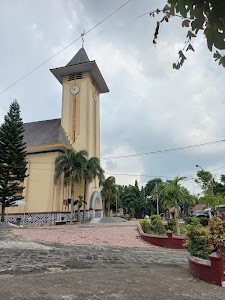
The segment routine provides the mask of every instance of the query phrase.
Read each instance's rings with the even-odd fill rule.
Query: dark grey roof
[[[82,63],[89,62],[89,59],[86,52],[84,48],[81,48],[70,61],[67,65],[68,66],[76,64],[80,64]]]
[[[62,85],[63,81],[63,77],[72,74],[85,72],[89,72],[97,85],[100,93],[105,93],[109,92],[108,86],[107,85],[95,61],[89,61],[89,59],[83,47],[77,53],[67,65],[68,66],[53,69],[49,69],[52,73]]]
[[[24,137],[25,141],[28,147],[40,146],[56,144],[63,144],[69,146],[69,144],[63,132],[61,125],[61,119],[52,119],[54,120],[49,120],[33,122],[29,123],[24,123],[24,130],[25,128]]]

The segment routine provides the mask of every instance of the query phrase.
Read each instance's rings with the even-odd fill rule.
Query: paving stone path
[[[75,225],[47,227],[38,228],[18,229],[14,229],[13,233],[27,240],[44,242],[45,243],[58,243],[70,245],[88,245],[120,247],[126,247],[149,248],[154,246],[142,240],[139,235],[137,228],[136,223],[130,223],[135,225],[133,226],[126,226],[127,223],[123,225],[118,224],[114,223],[115,224],[107,225],[98,224],[94,225]]]
[[[5,230],[4,233],[0,232],[0,252],[1,258],[0,273],[17,274],[21,272],[37,272],[43,268],[47,270],[49,267],[60,268],[64,270],[71,268],[92,268],[91,263],[118,264],[122,265],[131,263],[147,265],[153,263],[184,266],[187,264],[185,251],[176,251],[154,247],[145,248],[147,243],[143,243],[143,248],[127,248],[90,245],[67,245],[48,243],[43,244],[26,240],[21,238],[22,235],[28,239],[39,240],[40,238],[36,232],[40,230],[44,233],[51,231],[51,235],[47,234],[46,236],[51,237],[55,235],[58,236],[58,230],[30,229],[20,230],[20,238],[11,233],[15,231],[18,235],[18,230]],[[29,230],[30,234],[27,238],[26,235]],[[112,227],[107,229],[111,231]]]
[[[0,280],[1,284],[0,295],[0,300],[60,300],[64,299],[71,300],[153,300],[174,300],[193,299],[198,300],[225,299],[225,289],[198,281],[192,278],[188,272],[187,268],[186,251],[181,251],[164,249],[147,245],[142,241],[137,239],[135,227],[124,226],[116,227],[95,227],[85,226],[73,227],[68,226],[64,228],[40,229],[35,228],[20,230],[0,228]],[[91,245],[92,239],[79,245],[75,243],[88,240],[80,237],[76,239],[73,230],[79,235],[81,230],[86,237],[95,232],[96,239],[98,230],[98,245]],[[116,242],[116,233],[117,229],[122,233],[132,232],[129,239],[125,239],[126,243]],[[105,241],[113,240],[105,245]],[[105,238],[108,230],[108,239]]]

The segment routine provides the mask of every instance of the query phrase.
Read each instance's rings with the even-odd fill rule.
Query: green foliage
[[[209,220],[209,229],[210,235],[209,237],[212,244],[215,248],[220,249],[225,249],[225,221],[223,221],[214,217]]]
[[[211,246],[209,238],[209,230],[206,228],[204,228],[200,225],[191,226],[193,225],[187,225],[189,226],[187,234],[188,239],[185,243],[186,249],[194,256],[205,259],[208,259],[208,255],[212,253],[214,251],[214,247]]]
[[[149,220],[148,220],[142,219],[144,220],[140,220],[139,222],[144,233],[148,233],[150,230],[150,226],[151,224]]]
[[[163,188],[165,183],[163,183],[161,178],[155,178],[149,181],[148,181],[144,189],[145,193],[145,197],[147,200],[148,204],[146,213],[149,215],[153,214],[157,212],[157,195],[159,196],[160,193]],[[159,201],[159,210],[162,211],[161,203]]]
[[[87,190],[88,186],[91,182],[97,178],[98,178],[99,184],[101,184],[104,180],[104,171],[101,167],[99,158],[95,157],[91,157],[89,160],[87,157],[85,163],[84,168],[84,172],[83,176],[84,182],[84,204],[83,219],[85,219],[85,215],[86,199]]]
[[[213,48],[217,49],[213,56],[218,63],[224,67],[225,67],[225,57],[217,50],[225,50],[225,1],[211,0],[202,0],[198,1],[194,0],[167,0],[164,8],[162,9],[157,8],[157,9],[150,13],[150,17],[155,17],[153,16],[161,14],[164,16],[156,22],[156,27],[154,35],[153,44],[156,44],[160,28],[163,22],[168,23],[171,18],[176,17],[180,17],[182,21],[182,27],[186,28],[187,32],[186,41],[183,49],[178,52],[179,56],[177,60],[173,65],[173,69],[180,69],[186,59],[184,52],[190,51],[194,51],[192,44],[192,39],[197,37],[199,31],[202,31],[206,37],[208,49],[212,52]]]
[[[102,182],[102,188],[101,193],[103,200],[104,204],[103,202],[104,210],[106,205],[107,211],[107,215],[109,216],[111,208],[111,204],[112,198],[114,195],[115,197],[117,193],[116,182],[115,177],[111,176],[110,176]]]
[[[152,223],[156,222],[154,221],[156,220],[161,221],[162,220],[160,216],[158,215],[153,215],[151,216],[150,217],[151,224]]]
[[[166,233],[166,229],[162,222],[162,220],[154,219],[153,223],[152,221],[151,224],[150,228],[151,232],[153,232],[155,234],[161,235]]]
[[[19,185],[24,180],[27,169],[26,166],[27,165],[26,158],[26,146],[23,135],[24,131],[23,124],[22,120],[20,116],[20,107],[16,99],[10,106],[9,111],[5,117],[4,116],[4,121],[0,128],[0,200],[2,211],[1,221],[4,222],[5,208],[9,206],[14,202],[24,198],[21,196],[17,196],[16,193],[24,189]]]
[[[143,232],[150,234],[153,234],[162,235],[166,233],[166,229],[162,222],[162,220],[154,217],[153,222],[151,222],[148,220],[141,220],[140,222]]]
[[[223,266],[225,270],[225,221],[223,221],[214,217],[209,220],[209,233],[210,231],[209,238],[210,242],[213,246],[213,247],[221,252],[223,257]]]
[[[196,183],[200,184],[202,189],[204,193],[204,195],[213,195],[213,191],[214,183],[213,175],[208,171],[203,170],[199,170],[197,173],[197,176]]]
[[[139,189],[137,181],[135,181],[135,185],[124,186],[123,188],[120,192],[120,199],[124,208],[128,209],[128,214],[134,213],[135,218],[136,217],[143,217],[145,213],[146,209],[146,205],[145,192],[143,188]]]
[[[170,219],[170,221],[169,219],[166,226],[165,226],[167,230],[170,230],[174,232],[175,234],[176,232],[176,221],[174,219]]]
[[[209,218],[205,217],[200,217],[199,220],[200,224],[204,227],[208,226],[209,220]]]
[[[184,220],[185,224],[198,225],[200,224],[199,219],[195,217],[186,217]]]
[[[74,202],[75,188],[75,183],[78,182],[78,183],[82,181],[84,177],[84,172],[86,164],[88,153],[86,150],[81,150],[77,152],[74,149],[70,148],[72,149],[67,149],[64,153],[58,156],[55,160],[55,168],[54,181],[56,185],[62,176],[63,174],[64,176],[64,184],[67,185],[71,184],[71,221],[72,223],[73,215]]]

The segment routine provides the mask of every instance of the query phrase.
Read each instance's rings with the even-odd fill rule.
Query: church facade
[[[95,61],[90,61],[84,49],[82,47],[66,66],[50,70],[62,86],[62,103],[61,118],[57,119],[27,123],[24,124],[24,136],[27,147],[28,174],[23,183],[24,187],[23,194],[26,206],[10,207],[6,209],[6,217],[8,221],[15,221],[19,218],[24,219],[24,224],[53,224],[59,221],[66,221],[70,220],[70,186],[65,186],[62,180],[54,185],[55,158],[69,148],[72,148],[77,151],[84,149],[89,152],[89,158],[93,156],[100,158],[100,113],[99,109],[100,101],[100,94],[109,92],[108,88],[100,71]],[[99,184],[97,178],[89,185],[87,193],[87,202],[85,214],[85,219],[103,216],[102,201],[99,190]],[[84,195],[84,182],[75,184],[75,200]],[[83,212],[81,207],[81,221],[83,217]]]

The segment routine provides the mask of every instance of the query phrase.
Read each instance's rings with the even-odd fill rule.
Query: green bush
[[[184,218],[184,221],[186,225],[190,224],[193,218],[194,217],[187,216],[189,217]]]
[[[139,222],[144,233],[148,233],[150,230],[150,226],[151,224],[149,220],[148,220],[142,219],[144,220],[140,220]]]
[[[196,225],[200,224],[200,223],[199,219],[195,217],[189,217],[191,216],[187,217],[184,219],[185,224],[188,225],[186,224]]]
[[[223,266],[225,270],[225,221],[220,220],[215,217],[213,217],[213,218],[209,220],[209,239],[211,243],[215,248],[215,249],[220,251],[223,257]]]
[[[156,219],[157,220],[161,221],[162,220],[160,216],[158,215],[151,215],[150,218],[151,223],[154,223]]]
[[[186,225],[182,225],[180,229],[181,229],[181,235],[183,236],[187,236],[188,232],[189,232],[190,228],[192,225],[188,224]]]
[[[162,222],[162,220],[159,220],[155,219],[154,222],[151,223],[150,228],[151,232],[153,232],[155,234],[161,235],[166,233],[166,229]]]
[[[174,232],[175,234],[176,232],[176,223],[175,219],[172,219],[168,220],[167,225],[165,225],[165,228],[168,230],[170,230]]]
[[[209,220],[209,218],[205,217],[200,217],[199,220],[200,224],[205,227],[208,226]]]
[[[210,254],[214,251],[214,247],[210,245],[209,235],[209,231],[208,229],[203,227],[199,224],[197,225],[189,225],[188,231],[187,234],[188,239],[185,243],[185,246],[188,251],[194,256],[205,259],[208,259],[209,254]]]

